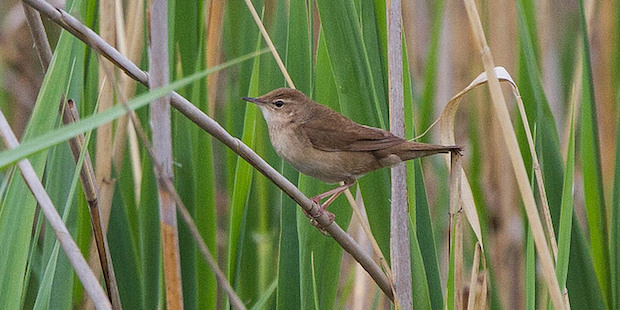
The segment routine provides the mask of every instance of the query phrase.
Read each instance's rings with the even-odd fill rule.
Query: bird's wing
[[[374,151],[381,150],[398,145],[406,141],[384,130],[376,128],[360,125],[334,111],[318,112],[318,114],[302,123],[300,127],[303,132],[309,139],[313,147],[325,151]]]

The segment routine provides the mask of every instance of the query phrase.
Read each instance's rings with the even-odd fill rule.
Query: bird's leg
[[[349,187],[351,186],[349,185],[350,186],[346,187],[335,193],[331,196],[321,205],[321,209],[322,211],[326,210],[327,206],[328,206],[341,194]]]
[[[331,195],[333,195],[344,190],[345,189],[351,186],[352,185],[348,185],[344,184],[333,189],[315,196],[310,199],[320,205],[320,200]]]
[[[311,200],[321,207],[320,208],[317,213],[318,215],[314,216],[304,210],[304,213],[311,219],[311,223],[318,228],[323,234],[327,236],[326,231],[320,226],[316,220],[316,218],[322,215],[325,211],[329,217],[331,222],[335,217],[335,215],[325,210],[340,194],[353,185],[355,181],[354,180],[351,182],[347,182],[331,190],[311,198]],[[322,205],[320,202],[320,200],[328,196],[330,196]]]
[[[354,184],[354,180],[353,182],[345,182],[344,184],[337,187],[331,190],[311,198],[312,201],[317,203],[317,204],[321,205],[321,211],[323,211],[343,192]],[[326,202],[322,204],[320,204],[320,200],[329,196],[330,196]]]

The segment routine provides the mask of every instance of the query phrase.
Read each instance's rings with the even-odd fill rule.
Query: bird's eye
[[[277,108],[281,108],[284,104],[284,102],[282,100],[278,99],[279,100],[275,100],[273,103]]]

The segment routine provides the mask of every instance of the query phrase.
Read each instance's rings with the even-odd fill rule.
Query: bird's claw
[[[310,223],[314,226],[325,236],[329,237],[329,235],[322,225],[313,217],[310,217]],[[328,211],[321,211],[321,216],[324,212],[329,218],[329,222],[330,224],[334,221],[335,217],[336,216],[332,213]]]
[[[306,215],[310,220],[310,222],[313,226],[317,227],[322,234],[326,236],[329,236],[324,227],[324,226],[319,223],[317,219],[326,214],[329,219],[329,224],[333,222],[335,218],[334,214],[324,209],[319,203],[313,199],[311,200],[316,203],[313,208],[309,211],[302,209]],[[318,208],[315,207],[318,206]]]

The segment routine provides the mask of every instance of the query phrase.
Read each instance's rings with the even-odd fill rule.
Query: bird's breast
[[[269,134],[272,145],[279,156],[289,162],[296,162],[304,160],[304,156],[299,151],[312,146],[304,139],[296,134],[296,127],[291,124],[271,124],[269,127]]]

